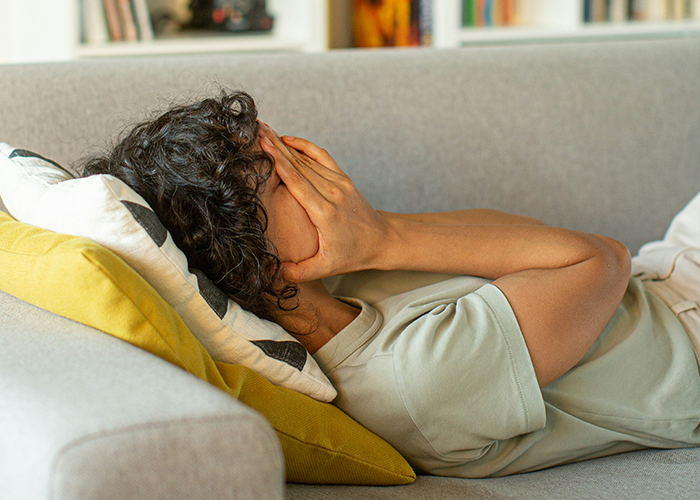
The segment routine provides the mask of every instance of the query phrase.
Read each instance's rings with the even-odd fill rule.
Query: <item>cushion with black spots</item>
[[[188,268],[187,258],[174,243],[171,236],[143,198],[117,178],[107,175],[96,175],[76,179],[70,172],[53,161],[31,152],[0,143],[0,195],[10,214],[19,221],[56,232],[88,238],[114,252],[145,279],[179,315],[214,360],[248,367],[275,384],[292,389],[322,401],[332,401],[337,394],[331,383],[301,344],[277,324],[259,318],[241,308],[219,289],[200,270]]]

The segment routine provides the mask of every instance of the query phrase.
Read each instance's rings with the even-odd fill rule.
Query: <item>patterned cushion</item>
[[[322,401],[331,401],[337,395],[334,388],[302,345],[278,325],[262,320],[242,309],[232,301],[199,270],[189,268],[186,257],[175,245],[172,238],[143,198],[118,179],[107,175],[98,175],[77,179],[60,165],[37,154],[0,143],[0,194],[10,214],[19,221],[56,232],[89,238],[114,252],[143,277],[181,317],[190,330],[215,360],[248,367],[275,384],[292,389]]]

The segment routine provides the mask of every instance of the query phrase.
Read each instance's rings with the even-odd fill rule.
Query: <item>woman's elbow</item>
[[[602,236],[598,236],[605,248],[605,253],[604,262],[607,267],[606,274],[610,281],[610,291],[621,300],[628,286],[631,273],[631,255],[629,250],[624,244],[617,240]]]

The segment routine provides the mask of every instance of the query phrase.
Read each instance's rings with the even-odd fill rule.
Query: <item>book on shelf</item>
[[[592,8],[591,6],[592,20],[594,22],[603,22],[607,20],[608,12],[608,0],[592,0]]]
[[[132,5],[138,33],[139,39],[145,41],[153,40],[154,34],[151,19],[146,0],[132,0]]]
[[[525,23],[524,16],[519,14],[519,9],[527,9],[529,0],[462,0],[462,23],[464,27],[476,27],[505,26]]]
[[[353,0],[352,9],[352,21],[354,45],[358,47],[379,47],[432,45],[432,0]]]
[[[81,0],[81,19],[82,41],[87,44],[97,44],[120,41],[152,40],[154,36],[147,0]]]
[[[700,19],[700,1],[696,0],[584,0],[583,11],[583,22],[614,22],[637,21],[655,21],[659,22],[671,20]]]
[[[111,41],[121,41],[123,38],[123,34],[119,14],[117,7],[116,0],[103,0],[104,10],[109,33]]]
[[[659,21],[693,19],[700,19],[700,0],[583,0],[583,7],[582,18],[585,22],[623,22],[637,20]],[[461,0],[462,12],[462,25],[466,27],[501,26],[533,24],[535,20],[532,16],[536,9],[537,0]]]
[[[82,39],[84,43],[98,44],[105,43],[110,39],[106,22],[104,8],[102,0],[83,0],[81,13],[82,33]]]
[[[629,6],[630,2],[627,0],[611,0],[608,7],[608,16],[610,21],[615,22],[620,22],[625,21],[629,19]]]
[[[130,0],[116,0],[119,14],[119,20],[122,30],[124,40],[129,41],[135,41],[138,39],[138,35],[131,8],[131,4]]]
[[[419,17],[419,45],[428,46],[432,45],[432,0],[423,0],[419,2],[419,8],[420,12]]]

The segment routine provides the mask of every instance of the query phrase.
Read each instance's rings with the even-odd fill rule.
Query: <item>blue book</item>
[[[583,18],[584,22],[591,22],[592,20],[592,0],[584,0],[583,11]]]
[[[484,21],[484,26],[493,26],[493,8],[494,4],[493,0],[485,0],[484,3],[483,17]]]

